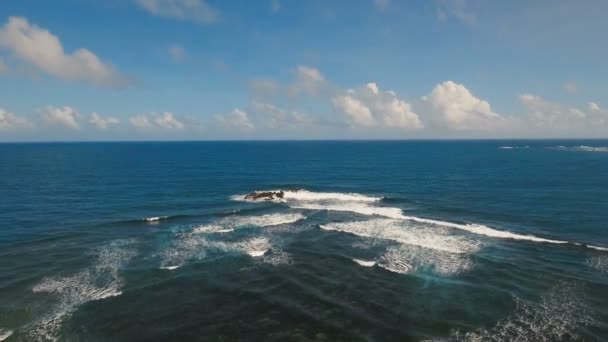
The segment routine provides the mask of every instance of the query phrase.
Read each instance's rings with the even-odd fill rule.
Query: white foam
[[[0,329],[0,341],[4,341],[5,340],[13,334],[13,332],[12,330],[8,330]]]
[[[579,146],[562,146],[548,147],[548,149],[560,150],[569,151],[592,152],[601,152],[605,153],[608,152],[608,147],[604,146],[591,146],[581,145]]]
[[[585,245],[586,247],[600,251],[608,251],[608,247],[603,247],[591,245]]]
[[[608,256],[604,255],[600,256],[597,256],[590,258],[585,262],[588,266],[593,268],[604,273],[608,273]]]
[[[376,261],[370,261],[358,259],[352,259],[353,261],[361,266],[368,267],[373,267],[375,264],[376,266]]]
[[[405,274],[409,273],[414,270],[413,266],[407,262],[408,258],[404,258],[400,250],[396,248],[389,248],[386,253],[382,256],[378,266],[392,272],[397,273]]]
[[[403,219],[423,223],[452,228],[467,231],[478,235],[482,235],[495,238],[519,240],[524,240],[536,242],[540,242],[558,244],[564,244],[569,243],[568,241],[548,239],[537,237],[533,235],[525,235],[513,233],[507,231],[497,230],[483,225],[475,224],[461,224],[437,220],[422,218],[411,216],[403,216]]]
[[[372,206],[366,203],[320,203],[312,202],[308,203],[304,202],[299,202],[289,205],[293,208],[313,210],[325,210],[332,211],[351,212],[369,216],[379,216],[397,219],[401,219],[404,217],[401,209],[392,207],[384,207]]]
[[[167,270],[171,271],[179,268],[180,268],[180,266],[164,266],[159,268]]]
[[[131,246],[132,242],[128,240],[116,241],[99,251],[96,262],[89,268],[69,277],[46,277],[31,290],[35,293],[48,293],[59,298],[58,304],[45,316],[38,322],[34,324],[29,334],[36,340],[57,340],[59,331],[63,322],[75,311],[78,306],[87,302],[118,296],[121,294],[122,281],[119,276],[119,269],[136,254]]]
[[[264,256],[263,262],[269,264],[276,266],[280,265],[291,264],[293,261],[291,255],[282,250],[277,248],[273,248],[270,252],[271,253],[266,253]]]
[[[513,147],[511,146],[501,146],[498,148],[503,149],[513,149]]]
[[[293,223],[306,218],[304,215],[298,213],[294,214],[278,214],[269,214],[258,216],[233,216],[222,219],[209,225],[205,225],[197,227],[193,230],[193,233],[225,233],[230,232],[237,228],[249,226],[267,227]]]
[[[439,227],[412,226],[401,220],[381,219],[373,219],[366,221],[362,221],[335,223],[320,225],[320,229],[344,232],[368,238],[375,238],[395,241],[404,244],[416,246],[453,253],[471,253],[477,251],[481,246],[480,242],[462,236],[448,235],[448,231]]]
[[[577,328],[594,322],[586,308],[587,304],[580,288],[572,284],[562,284],[556,286],[543,296],[540,303],[534,304],[528,304],[516,298],[516,309],[510,316],[496,323],[494,327],[487,329],[481,329],[467,333],[455,332],[456,340],[473,341],[567,341],[580,340],[575,332]]]
[[[264,255],[271,247],[270,243],[268,239],[264,237],[257,237],[234,244],[235,248],[253,257],[260,257]]]
[[[160,216],[156,217],[152,217],[144,218],[143,220],[147,222],[157,222],[161,220],[167,219],[169,217],[167,216]]]
[[[383,198],[381,197],[368,196],[356,193],[346,193],[324,192],[316,192],[300,189],[302,190],[284,190],[277,189],[273,190],[269,190],[255,191],[258,192],[276,192],[283,191],[284,194],[283,199],[277,198],[273,200],[280,201],[325,201],[330,200],[337,201],[360,202],[374,202],[379,201]],[[241,201],[245,200],[245,195],[236,195],[231,197],[232,200]]]

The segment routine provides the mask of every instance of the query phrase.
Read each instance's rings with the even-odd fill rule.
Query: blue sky
[[[448,0],[408,1],[386,0],[323,1],[272,0],[228,1],[202,0],[8,0],[0,2],[0,141],[57,140],[240,139],[371,139],[521,137],[608,137],[608,46],[605,42],[607,1],[500,1]]]

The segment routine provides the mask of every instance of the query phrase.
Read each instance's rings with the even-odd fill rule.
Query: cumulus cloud
[[[300,128],[303,126],[315,124],[316,120],[307,114],[296,111],[289,111],[278,107],[272,104],[255,101],[252,101],[252,108],[255,112],[263,114],[266,116],[266,121],[265,125],[269,128],[273,129],[280,128]]]
[[[593,102],[588,103],[587,108],[577,108],[546,100],[539,96],[528,94],[523,94],[519,96],[519,101],[527,111],[527,121],[529,125],[537,127],[549,132],[566,132],[581,133],[593,131],[597,129],[602,129],[608,126],[608,111],[600,107],[597,103]]]
[[[104,63],[92,51],[82,48],[78,49],[72,53],[66,53],[58,37],[54,35],[49,31],[29,23],[26,18],[18,17],[10,17],[5,25],[0,28],[0,47],[9,50],[19,59],[34,66],[40,70],[52,76],[65,80],[86,82],[98,86],[119,86],[127,84],[127,79],[118,72],[112,65]]]
[[[321,89],[326,82],[324,75],[316,68],[301,65],[296,68],[295,73],[295,79],[294,83],[290,86],[288,90],[289,94],[293,95],[304,94],[312,96],[318,95]]]
[[[209,24],[219,20],[219,11],[211,6],[204,0],[136,0],[136,3],[142,8],[151,14],[157,16],[193,22],[199,24]]]
[[[184,123],[179,120],[175,117],[173,113],[169,112],[165,112],[159,115],[137,115],[130,118],[129,121],[136,129],[156,129],[179,130],[183,130],[185,127]]]
[[[464,85],[450,81],[445,81],[436,86],[428,96],[423,97],[423,101],[430,106],[431,111],[430,115],[436,117],[439,125],[449,128],[461,130],[475,130],[495,128],[504,121],[502,117],[493,111],[489,103],[474,96]]]
[[[440,21],[445,21],[450,18],[454,18],[459,21],[463,23],[468,25],[472,25],[476,23],[477,19],[475,14],[468,8],[467,4],[467,0],[436,0],[437,12],[437,16]]]
[[[119,120],[113,117],[103,117],[97,113],[93,112],[90,117],[89,123],[97,128],[101,130],[104,130],[111,126],[116,125],[117,125],[121,122]]]
[[[13,130],[24,127],[28,126],[29,124],[28,120],[25,118],[17,115],[11,112],[9,112],[2,108],[0,108],[0,131],[4,131]]]
[[[249,118],[247,113],[237,108],[234,109],[234,110],[228,113],[215,115],[215,119],[216,123],[222,128],[227,130],[248,131],[253,130],[255,127]]]
[[[154,123],[159,127],[167,129],[174,129],[181,130],[184,128],[184,124],[176,118],[175,117],[172,112],[164,112],[163,114],[159,116],[154,119]]]
[[[351,126],[366,127],[372,127],[376,126],[389,128],[412,129],[418,129],[424,126],[417,113],[414,112],[410,104],[404,100],[398,97],[396,93],[390,90],[386,91],[381,90],[375,83],[370,83],[357,89],[352,89],[343,94],[332,97],[332,103],[335,108],[346,115]]]
[[[54,125],[61,126],[72,129],[80,129],[80,125],[78,121],[79,113],[73,108],[69,106],[59,107],[51,106],[47,106],[40,110],[43,117],[48,123]]]
[[[172,60],[177,63],[183,61],[186,56],[186,53],[184,48],[179,45],[175,44],[168,46],[168,53]]]

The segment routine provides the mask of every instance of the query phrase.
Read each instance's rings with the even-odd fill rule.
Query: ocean
[[[608,341],[608,140],[518,140],[514,141],[342,141],[54,143],[0,144],[0,341],[572,341]],[[245,200],[247,193],[266,190],[283,191],[284,198]]]

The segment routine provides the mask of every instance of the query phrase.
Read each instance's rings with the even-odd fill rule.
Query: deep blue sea
[[[65,143],[0,144],[0,341],[596,341],[608,341],[608,141],[413,141]],[[245,194],[264,190],[284,190],[284,199],[244,200]]]

